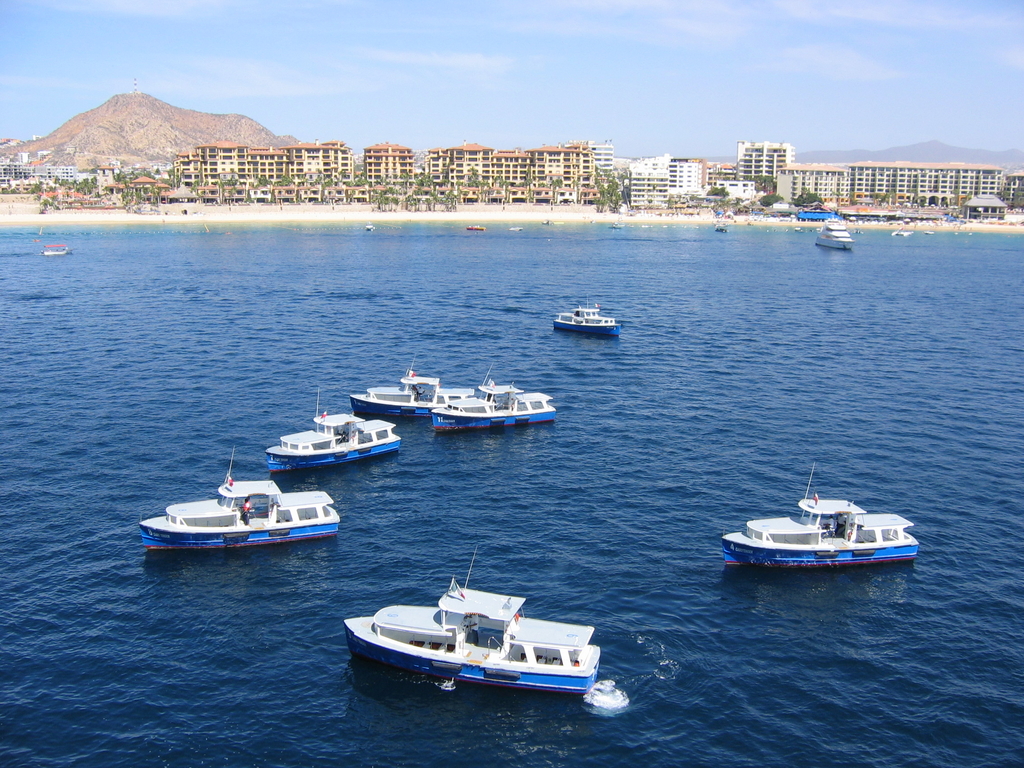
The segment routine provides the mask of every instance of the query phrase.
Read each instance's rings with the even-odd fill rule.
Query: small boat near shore
[[[432,410],[475,395],[474,388],[443,388],[439,378],[418,375],[410,368],[400,380],[401,387],[370,387],[364,395],[349,395],[353,413],[366,413],[397,416],[429,416]]]
[[[907,237],[912,236],[913,232],[901,226],[895,231],[891,233],[891,236],[896,237]]]
[[[485,231],[487,227],[476,225],[466,226],[466,230],[471,231]]]
[[[724,233],[728,233],[728,226],[724,223],[719,223],[715,225],[714,230],[715,232]]]
[[[365,420],[351,414],[324,414],[314,417],[315,430],[282,436],[279,445],[266,449],[267,468],[272,472],[300,469],[308,469],[345,463],[400,450],[401,438],[393,432],[395,424],[379,420]]]
[[[382,608],[375,615],[346,619],[344,623],[348,648],[352,654],[411,672],[466,682],[544,691],[585,694],[595,685],[599,669],[600,647],[590,644],[595,627],[527,618],[521,609],[526,599],[461,587],[454,577],[435,607],[395,605]]]
[[[556,417],[556,409],[550,404],[551,396],[540,393],[528,393],[511,385],[498,385],[491,379],[479,387],[479,396],[459,400],[444,407],[438,408],[431,412],[432,425],[435,430],[452,430],[515,426],[554,421]]]
[[[219,489],[219,498],[176,504],[167,507],[165,515],[140,520],[141,540],[147,549],[197,549],[260,545],[337,535],[340,518],[329,495],[320,491],[285,493],[272,481],[234,481],[229,475]]]
[[[850,501],[834,499],[818,499],[817,494],[812,498],[804,498],[798,502],[800,512],[787,517],[749,520],[744,531],[725,534],[722,539],[725,563],[789,567],[822,567],[913,560],[918,552],[918,541],[905,530],[914,524],[897,514],[870,514]]]
[[[824,247],[843,250],[851,250],[855,242],[848,230],[846,224],[842,220],[834,219],[825,222],[821,228],[815,242],[816,246]]]
[[[63,244],[53,244],[51,245],[45,245],[40,255],[47,256],[62,256],[72,254],[73,249],[67,245]]]
[[[621,326],[615,319],[600,314],[600,304],[592,308],[579,306],[572,313],[559,313],[554,320],[554,329],[602,335],[619,335]]]
[[[375,227],[373,223],[368,222],[365,226],[364,230],[369,231],[374,231]]]

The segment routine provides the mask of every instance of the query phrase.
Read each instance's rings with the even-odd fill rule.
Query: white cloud
[[[1008,25],[1019,25],[1024,19],[1020,11],[1001,9],[995,12],[981,10],[976,3],[968,6],[960,2],[952,3],[939,0],[859,0],[855,2],[822,2],[818,0],[774,0],[774,4],[778,9],[795,18],[805,21],[827,23],[851,21],[893,27],[962,29],[967,28],[1003,28]]]
[[[341,71],[311,67],[308,71],[262,60],[222,57],[190,57],[171,68],[157,69],[140,83],[140,90],[152,93],[171,93],[192,96],[201,92],[206,97],[226,98],[253,97],[308,97],[368,90],[361,78],[354,78]]]
[[[1005,64],[1014,68],[1024,70],[1024,47],[1018,47],[1004,50],[999,53],[999,59]]]
[[[482,75],[492,76],[507,73],[512,67],[515,60],[504,56],[491,56],[475,53],[447,53],[385,50],[368,48],[361,48],[354,51],[356,55],[368,61],[427,68],[434,70],[440,69],[475,77]]]
[[[775,71],[824,75],[832,79],[854,81],[872,81],[893,79],[903,76],[901,72],[891,69],[868,58],[848,47],[831,45],[809,45],[783,49],[775,59],[762,65],[762,68]]]
[[[238,0],[30,0],[34,4],[60,11],[81,14],[105,16],[152,17],[161,18],[196,16],[206,16],[221,9],[240,4]]]

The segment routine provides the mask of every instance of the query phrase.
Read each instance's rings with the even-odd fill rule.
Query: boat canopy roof
[[[478,388],[483,392],[491,394],[516,394],[524,391],[511,384],[505,385],[497,385],[492,380]]]
[[[525,601],[523,597],[508,596],[476,590],[461,588],[453,577],[449,590],[438,600],[438,607],[447,612],[461,614],[478,614],[488,618],[507,622],[512,620],[520,610]]]
[[[333,503],[332,497],[327,493],[320,491],[307,491],[301,492],[282,493],[279,497],[279,505],[287,507],[309,506],[329,504]]]
[[[401,378],[401,383],[408,385],[423,385],[436,387],[440,387],[440,379],[437,377],[421,376],[415,374],[411,374]]]
[[[178,503],[170,505],[165,510],[167,514],[175,516],[188,516],[193,517],[216,516],[230,514],[230,510],[226,509],[220,505],[217,499],[206,499],[197,501]]]
[[[768,533],[803,533],[819,530],[819,526],[802,524],[789,517],[783,518],[775,518],[751,520],[747,522],[747,527],[751,529]]]
[[[799,507],[803,510],[812,513],[827,514],[851,513],[856,514],[867,514],[867,512],[850,501],[834,499],[820,499],[816,501],[812,498],[805,498],[800,500]]]
[[[365,420],[352,414],[333,414],[329,415],[325,413],[323,415],[314,417],[315,423],[324,424],[330,426],[339,426],[347,424],[357,423]]]
[[[378,627],[419,633],[436,636],[451,636],[451,631],[440,624],[441,612],[432,606],[416,606],[396,605],[381,609],[374,616],[373,621]]]
[[[582,648],[588,644],[594,632],[594,627],[527,618],[519,619],[518,627],[511,639],[536,646],[555,647]]]
[[[327,440],[332,436],[310,430],[306,431],[282,436],[280,440],[295,443],[308,443]]]
[[[220,486],[219,491],[220,495],[226,498],[238,498],[256,495],[279,495],[281,491],[274,481],[235,481],[230,480]]]

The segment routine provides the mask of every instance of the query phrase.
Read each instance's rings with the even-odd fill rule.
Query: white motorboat
[[[586,694],[596,683],[600,658],[600,647],[589,644],[595,627],[527,618],[522,611],[525,598],[492,593],[461,587],[453,576],[448,589],[439,600],[436,607],[395,605],[380,609],[375,615],[346,619],[344,623],[349,650],[353,654],[398,668],[452,680],[545,691]]]
[[[474,388],[443,388],[439,378],[419,375],[411,369],[400,379],[402,387],[371,387],[362,395],[349,395],[353,412],[400,416],[429,416],[432,410],[475,395]]]
[[[593,307],[585,307],[579,306],[571,313],[559,313],[554,320],[554,329],[603,335],[619,335],[621,326],[615,319],[600,314],[600,304]]]
[[[164,515],[140,520],[141,540],[147,549],[185,548],[190,549],[257,545],[337,535],[340,519],[329,494],[319,491],[283,493],[273,481],[234,481],[229,475],[219,489],[219,498],[176,504],[167,507]]]
[[[847,250],[852,249],[855,241],[851,236],[845,224],[842,220],[835,219],[826,221],[820,230],[815,242],[816,245],[829,248]]]
[[[380,420],[365,420],[351,414],[332,414],[324,413],[314,418],[316,429],[281,437],[279,446],[270,447],[266,451],[267,464],[271,472],[296,469],[306,469],[341,464],[399,450],[401,438],[393,432],[395,424]]]

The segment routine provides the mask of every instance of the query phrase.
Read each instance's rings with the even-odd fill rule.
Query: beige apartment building
[[[473,177],[483,184],[499,184],[526,185],[532,183],[560,183],[564,187],[588,187],[594,184],[596,169],[592,147],[584,143],[540,147],[526,150],[497,150],[477,144],[467,143],[456,147],[432,149],[428,151],[425,170],[436,183],[452,183],[467,184]]]
[[[196,187],[227,183],[248,188],[255,188],[265,181],[273,183],[289,177],[298,183],[315,183],[322,180],[339,181],[351,179],[354,173],[354,160],[352,150],[340,141],[297,144],[279,148],[253,147],[232,142],[218,142],[198,146],[191,152],[179,153],[173,165],[183,187]]]
[[[382,143],[364,148],[364,172],[371,183],[382,183],[407,177],[411,177],[415,174],[414,153],[409,147],[390,143]]]
[[[827,204],[838,204],[847,202],[849,185],[849,171],[843,167],[821,164],[804,164],[792,163],[779,170],[777,178],[777,193],[787,202],[791,203],[804,191],[815,193]]]
[[[1003,193],[1005,171],[998,166],[981,164],[953,163],[918,163],[906,161],[881,162],[877,161],[856,162],[849,166],[849,199],[851,203],[871,202],[885,199],[893,203],[906,203],[931,206],[959,206],[976,195],[997,195]]]

